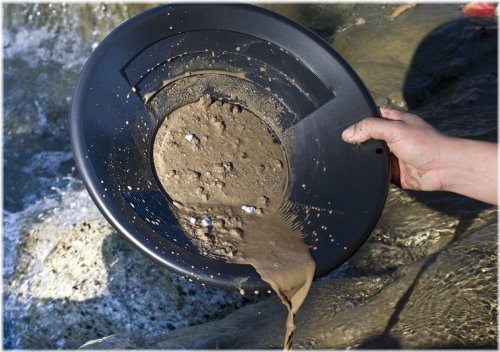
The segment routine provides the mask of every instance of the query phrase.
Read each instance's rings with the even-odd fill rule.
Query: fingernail
[[[345,140],[349,140],[353,137],[355,133],[355,129],[354,126],[351,126],[349,127],[343,131],[342,135],[342,139]]]

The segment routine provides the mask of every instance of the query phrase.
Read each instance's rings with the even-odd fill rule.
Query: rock
[[[368,88],[378,105],[417,112],[440,130],[462,137],[471,137],[482,136],[491,140],[497,139],[490,134],[487,138],[483,135],[495,128],[497,119],[497,72],[498,40],[497,25],[494,19],[464,18],[460,13],[460,6],[452,4],[442,5],[428,4],[421,6],[417,6],[403,16],[391,20],[383,17],[362,26],[352,26],[333,35],[332,45],[354,68]],[[362,16],[370,9],[357,8]],[[481,121],[476,124],[467,123],[472,119]]]
[[[363,17],[360,17],[356,18],[353,22],[353,24],[357,26],[362,25],[366,23],[366,21]]]
[[[399,108],[403,108],[406,104],[397,100],[393,103],[388,96],[397,92],[402,92],[405,82],[407,73],[420,42],[436,27],[460,16],[460,6],[451,4],[443,5],[428,4],[421,6],[417,6],[403,16],[393,19],[389,18],[390,10],[383,17],[377,12],[377,18],[362,26],[351,26],[341,32],[334,33],[331,45],[352,65],[372,94],[377,104]],[[366,18],[373,17],[371,8],[358,6],[358,15]]]
[[[438,252],[457,239],[481,228],[488,221],[496,221],[496,211],[494,207],[450,193],[433,192],[428,193],[404,191],[395,187],[391,186],[382,214],[375,228],[366,242],[349,260],[346,270],[349,276],[368,275],[386,273],[403,266],[408,265]]]
[[[289,4],[265,4],[263,3],[259,5],[283,15],[299,23],[315,32],[326,40],[331,40],[331,37],[353,26],[361,25],[367,22],[377,23],[381,18],[387,18],[390,13],[391,5],[369,4],[350,3],[322,4],[312,4],[304,3],[291,5]]]
[[[254,298],[243,298],[239,293],[210,288],[195,284],[164,269],[142,254],[112,228],[96,209],[86,191],[82,190],[65,192],[59,203],[55,200],[41,201],[21,212],[6,216],[6,223],[21,220],[16,228],[10,227],[7,236],[7,248],[18,252],[6,252],[4,280],[4,320],[6,324],[4,347],[35,349],[78,348],[87,341],[122,331],[136,335],[147,335],[200,323],[223,316]]]
[[[360,277],[342,280],[327,278],[314,283],[310,293],[296,319],[295,341],[294,348],[301,349],[394,348],[410,349],[431,348],[497,348],[496,320],[497,298],[496,294],[497,276],[496,224],[492,224],[472,233],[469,237],[451,245],[440,252],[398,270],[393,275]],[[154,349],[218,349],[222,348],[239,349],[282,348],[283,321],[286,315],[285,310],[275,297],[263,301],[243,308],[221,320],[200,325],[183,328],[157,337],[141,338],[120,337],[127,343],[114,344],[112,347]],[[100,349],[106,347],[106,340],[87,343],[86,348]]]

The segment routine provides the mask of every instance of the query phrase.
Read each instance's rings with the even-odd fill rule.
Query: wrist
[[[438,171],[439,188],[438,191],[452,191],[456,188],[457,174],[461,173],[462,164],[457,159],[458,155],[455,155],[458,142],[457,138],[446,136],[443,134],[439,149],[439,155],[440,155]]]
[[[440,151],[440,165],[438,169],[438,177],[440,181],[440,190],[454,192],[493,204],[497,204],[497,155],[496,144],[492,143],[459,138],[443,136]]]

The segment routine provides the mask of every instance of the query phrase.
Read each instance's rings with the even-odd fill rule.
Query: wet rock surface
[[[310,293],[296,319],[295,348],[300,349],[361,348],[483,348],[496,346],[496,236],[496,224],[491,224],[436,254],[399,269],[390,275],[378,275],[340,279],[325,278],[314,283]],[[246,348],[259,349],[280,347],[281,322],[286,313],[276,298],[271,298],[243,308],[222,320],[177,330],[167,334],[144,340],[117,335],[86,345],[90,348],[103,348],[110,345],[116,348],[128,348],[132,347],[170,349],[185,348],[215,349],[220,348]]]
[[[225,315],[254,298],[244,298],[238,293],[204,287],[171,273],[143,255],[112,228],[96,209],[85,190],[67,192],[58,204],[46,206],[39,203],[18,214],[23,220],[18,224],[17,233],[20,237],[15,265],[6,268],[12,275],[4,275],[4,347],[9,348],[20,346],[24,348],[79,348],[85,341],[112,334],[117,331],[126,331],[132,334],[146,335],[175,329],[186,325],[202,323]],[[17,234],[9,231],[7,240]]]
[[[388,17],[389,9],[384,16],[379,16],[359,26],[353,25],[333,35],[331,41],[332,46],[351,64],[369,89],[377,104],[394,108],[415,111],[441,131],[461,137],[480,138],[492,140],[491,127],[496,126],[497,114],[497,83],[498,31],[495,19],[473,18],[462,16],[460,5],[454,4],[439,5],[430,4],[413,7],[396,18]],[[361,16],[371,9],[358,6]],[[479,109],[484,113],[479,119]],[[470,123],[472,116],[478,116],[474,118],[474,123]]]
[[[4,72],[5,78],[4,117],[5,192],[4,205],[4,348],[77,348],[89,340],[84,348],[281,348],[286,311],[276,296],[248,305],[257,298],[197,285],[164,270],[142,255],[111,228],[95,208],[72,167],[67,124],[72,87],[93,45],[123,20],[145,9],[143,5],[10,5],[5,8],[4,37]],[[497,348],[497,209],[454,194],[406,192],[391,187],[382,217],[368,240],[350,260],[328,276],[316,281],[296,319],[295,348]],[[359,74],[378,104],[412,110],[448,135],[497,141],[497,20],[464,18],[459,4],[416,5],[394,19],[390,15],[397,5],[359,4],[266,5],[308,26],[330,42]],[[25,88],[29,81],[34,95],[26,99]]]
[[[431,4],[412,8],[395,18],[390,17],[392,7],[387,7],[383,14],[379,12],[377,17],[368,16],[365,25],[351,26],[343,31],[332,36],[331,44],[353,67],[368,87],[378,105],[406,108],[407,104],[403,97],[403,91],[407,73],[412,67],[412,63],[418,47],[422,40],[439,26],[455,19],[460,15],[460,5],[437,5]],[[360,16],[365,18],[366,8],[360,8]],[[434,47],[434,55],[439,49]],[[431,63],[427,57],[427,64]]]

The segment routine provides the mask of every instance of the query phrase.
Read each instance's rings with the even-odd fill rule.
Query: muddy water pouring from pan
[[[258,222],[248,225],[244,230],[249,234],[248,241],[244,242],[242,250],[243,258],[237,260],[254,266],[264,281],[268,282],[279,297],[281,301],[288,309],[288,313],[284,343],[285,350],[291,349],[293,344],[294,320],[296,314],[308,293],[315,271],[315,263],[309,252],[309,248],[303,242],[300,228],[294,228],[293,219],[286,219],[278,213],[265,216]]]

